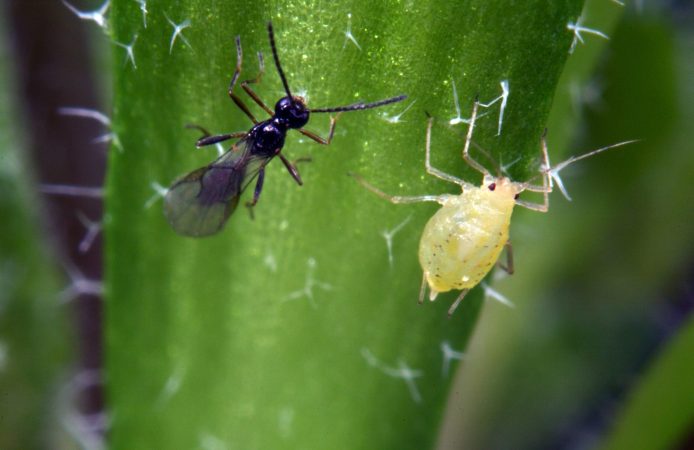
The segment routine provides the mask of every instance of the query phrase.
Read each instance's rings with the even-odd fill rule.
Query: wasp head
[[[298,129],[306,125],[309,119],[309,111],[302,97],[295,96],[293,97],[284,97],[277,102],[275,106],[275,116],[281,121],[285,123],[288,128]]]

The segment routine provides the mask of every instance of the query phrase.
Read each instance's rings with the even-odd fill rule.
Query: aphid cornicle
[[[402,95],[370,103],[357,103],[340,107],[309,109],[301,97],[292,95],[280,64],[274,39],[272,24],[268,23],[268,34],[274,61],[286,95],[277,102],[272,111],[248,85],[259,82],[264,72],[262,53],[258,53],[260,72],[256,78],[241,82],[241,86],[253,101],[272,117],[259,123],[246,105],[233,91],[241,72],[242,52],[240,37],[236,36],[237,64],[228,89],[228,94],[237,106],[253,121],[254,125],[248,132],[238,132],[212,136],[202,127],[194,126],[206,134],[196,142],[198,147],[210,145],[236,138],[241,138],[230,149],[211,164],[193,171],[174,181],[164,199],[164,212],[173,229],[179,234],[197,237],[212,235],[220,231],[238,204],[241,193],[257,177],[253,198],[246,205],[251,209],[257,202],[262,190],[266,165],[275,157],[279,157],[294,180],[302,186],[302,180],[296,167],[281,154],[288,129],[294,129],[316,142],[326,145],[331,144],[337,119],[341,112],[370,109],[404,100],[406,96]],[[330,121],[330,127],[327,140],[303,128],[309,121],[310,113],[337,113]]]
[[[462,291],[448,311],[449,315],[453,313],[468,291],[481,282],[497,261],[503,249],[507,249],[507,264],[503,268],[512,274],[513,268],[512,250],[509,238],[509,229],[512,212],[515,205],[541,212],[547,212],[549,207],[549,196],[553,188],[553,179],[561,169],[576,161],[634,141],[627,141],[601,148],[577,157],[572,157],[554,167],[550,166],[545,137],[541,141],[543,163],[540,174],[543,184],[537,185],[527,182],[516,182],[501,174],[494,176],[469,155],[469,151],[479,103],[475,100],[462,154],[465,162],[483,175],[483,182],[479,187],[431,166],[430,159],[431,132],[433,120],[430,116],[427,124],[425,165],[427,173],[460,186],[463,191],[458,195],[390,196],[365,181],[360,175],[352,174],[363,186],[379,196],[393,203],[437,202],[443,206],[430,218],[425,226],[419,243],[419,261],[423,271],[419,302],[423,302],[427,285],[430,291],[429,299],[433,301],[439,293],[454,290]],[[543,193],[543,203],[535,203],[519,199],[519,195],[525,191]]]

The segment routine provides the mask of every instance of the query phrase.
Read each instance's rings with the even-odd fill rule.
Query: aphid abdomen
[[[419,259],[433,298],[438,293],[455,289],[459,290],[472,288],[479,283],[494,265],[508,240],[508,231],[514,203],[513,197],[501,192],[491,192],[485,187],[465,190],[460,196],[451,197],[429,221],[425,227],[420,242]]]

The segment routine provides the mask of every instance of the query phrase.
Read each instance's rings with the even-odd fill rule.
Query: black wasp
[[[260,72],[256,78],[241,82],[241,86],[254,102],[264,109],[271,117],[261,123],[257,120],[243,101],[233,91],[241,71],[242,55],[240,37],[236,36],[237,64],[227,92],[234,102],[255,124],[249,131],[211,136],[208,132],[198,127],[206,134],[196,142],[198,147],[210,145],[235,138],[240,138],[229,150],[209,165],[193,171],[174,181],[164,199],[166,217],[175,231],[182,235],[198,237],[211,235],[221,230],[228,218],[238,205],[241,193],[257,177],[253,198],[246,205],[252,208],[257,202],[263,186],[266,165],[276,156],[280,158],[290,174],[298,184],[302,186],[302,180],[296,167],[281,154],[288,129],[295,129],[320,144],[329,145],[333,137],[336,122],[340,112],[369,109],[405,100],[403,95],[371,103],[360,103],[331,108],[309,109],[301,97],[292,95],[280,64],[274,39],[272,24],[268,23],[268,35],[275,64],[287,95],[277,102],[273,112],[248,85],[259,82],[264,72],[262,53],[258,53]],[[309,120],[310,113],[339,113],[331,119],[329,132],[327,140],[302,128]]]

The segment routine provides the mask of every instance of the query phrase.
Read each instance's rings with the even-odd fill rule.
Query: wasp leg
[[[294,161],[294,163],[288,161],[282,154],[278,154],[281,160],[290,174],[297,183],[298,185],[302,186],[303,182],[297,168],[295,164],[298,162],[303,162],[304,158],[300,158]],[[310,158],[307,160],[310,161]]]
[[[250,216],[253,221],[254,218],[253,207],[257,204],[262,190],[264,180],[265,170],[264,168],[261,168],[258,173],[258,178],[255,186],[254,193],[252,200],[248,202],[244,205],[248,208]]]
[[[336,123],[340,115],[340,112],[334,117],[330,117],[330,126],[328,134],[328,138],[326,139],[310,131],[306,130],[302,128],[298,130],[299,132],[318,143],[324,145],[329,145],[333,139]]]
[[[231,139],[236,138],[242,138],[248,135],[246,132],[235,132],[237,133],[224,134],[220,135],[208,136],[201,138],[196,142],[196,147],[201,147],[211,145]]]
[[[247,106],[233,91],[233,90],[240,75],[242,67],[242,60],[243,54],[241,45],[240,36],[237,36],[235,40],[237,51],[237,60],[235,69],[228,90],[228,95],[241,110],[252,120],[255,125],[258,121]]]
[[[312,157],[308,156],[304,156],[293,160],[292,163],[292,164],[297,165],[298,163],[311,162],[312,162]]]
[[[226,134],[217,135],[213,135],[205,128],[199,125],[195,124],[186,124],[186,128],[192,129],[196,129],[202,132],[203,136],[196,141],[196,147],[201,147],[211,145],[228,140],[234,138],[242,138],[247,136],[247,132],[238,132]]]
[[[206,128],[200,125],[196,124],[187,124],[186,123],[185,128],[190,129],[194,129],[200,131],[203,135],[202,137],[204,138],[212,135]]]
[[[258,52],[259,68],[259,72],[257,76],[253,79],[249,79],[242,82],[241,86],[244,90],[253,100],[257,104],[267,112],[270,116],[274,116],[274,111],[267,106],[253,90],[248,84],[259,84],[265,71],[264,62],[263,56],[261,52]]]

